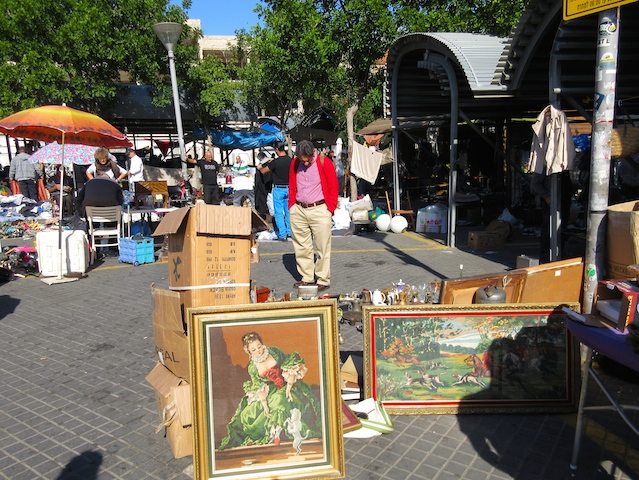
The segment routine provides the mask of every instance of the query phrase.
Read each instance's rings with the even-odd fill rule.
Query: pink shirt
[[[310,204],[324,199],[320,177],[316,159],[307,167],[300,161],[296,174],[297,189],[296,200],[297,201]]]

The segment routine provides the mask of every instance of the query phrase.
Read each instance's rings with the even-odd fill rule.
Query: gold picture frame
[[[345,469],[340,388],[337,304],[335,299],[311,301],[278,302],[258,304],[191,308],[187,310],[191,369],[194,441],[194,480],[215,479],[240,479],[343,478]]]
[[[578,351],[565,326],[566,313],[560,308],[564,305],[578,312],[579,304],[565,304],[434,305],[406,306],[366,306],[363,311],[364,325],[364,360],[365,396],[381,401],[389,413],[396,414],[514,413],[575,411],[578,395]]]

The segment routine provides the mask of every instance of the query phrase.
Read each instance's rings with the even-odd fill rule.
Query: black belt
[[[280,185],[273,185],[274,188],[288,188],[288,185],[284,184]]]
[[[311,203],[306,203],[298,201],[295,203],[303,208],[309,208],[321,205],[326,203],[324,199]]]

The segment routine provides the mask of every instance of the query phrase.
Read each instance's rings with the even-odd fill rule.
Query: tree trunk
[[[357,104],[355,104],[348,108],[346,116],[347,125],[348,147],[348,153],[349,175],[348,179],[350,188],[350,201],[354,201],[357,200],[357,190],[356,179],[352,174],[350,170],[350,166],[352,161],[352,156],[354,141],[354,116],[358,109],[359,108]]]

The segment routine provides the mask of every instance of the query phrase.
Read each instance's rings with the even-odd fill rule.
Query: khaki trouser
[[[308,208],[303,208],[295,203],[290,210],[290,217],[292,237],[296,260],[297,270],[302,276],[302,281],[310,283],[316,282],[322,285],[330,285],[330,267],[331,243],[332,215],[324,204]],[[319,257],[315,263],[315,252]],[[314,250],[314,245],[317,251]]]

